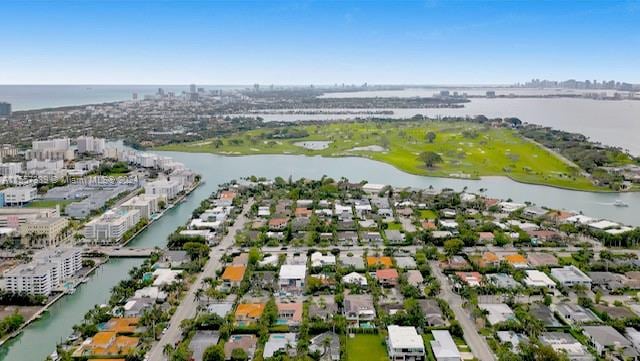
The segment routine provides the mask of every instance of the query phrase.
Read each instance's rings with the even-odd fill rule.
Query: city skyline
[[[376,2],[214,2],[21,2],[11,1],[2,5],[7,19],[0,24],[8,56],[0,58],[0,84],[254,84],[386,84],[511,84],[533,79],[611,79],[640,84],[640,78],[628,78],[634,71],[634,61],[640,54],[640,35],[632,30],[640,19],[639,2],[566,2],[558,3],[522,2],[514,3],[496,2],[484,3],[431,1],[394,3]]]

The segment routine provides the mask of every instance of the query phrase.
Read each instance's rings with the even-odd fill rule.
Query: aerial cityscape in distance
[[[639,1],[400,1],[93,1],[89,2],[10,0],[1,5],[4,56],[0,56],[0,361],[387,361],[577,361],[640,360],[640,80],[636,62],[640,56]]]

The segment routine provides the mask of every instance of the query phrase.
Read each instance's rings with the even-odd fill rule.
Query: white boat
[[[613,205],[617,207],[628,207],[629,205],[621,200],[619,199],[615,201]]]

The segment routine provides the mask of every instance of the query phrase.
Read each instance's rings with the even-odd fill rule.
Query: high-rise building
[[[104,153],[105,149],[105,138],[95,138],[91,136],[82,136],[77,138],[78,152],[81,153],[91,153],[100,154]]]
[[[190,93],[196,93],[196,86],[195,84],[191,84],[190,87]]]
[[[0,102],[0,117],[10,117],[12,113],[11,104],[6,102]]]

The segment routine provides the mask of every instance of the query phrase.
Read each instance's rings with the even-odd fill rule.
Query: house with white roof
[[[345,284],[354,284],[358,285],[362,287],[366,287],[367,285],[367,280],[365,276],[356,272],[352,272],[348,274],[344,276],[343,275],[342,282]]]
[[[571,287],[575,286],[580,285],[587,287],[587,289],[591,289],[591,285],[592,281],[585,273],[573,265],[558,268],[554,268],[550,271],[553,278],[557,280],[560,285],[567,287]]]
[[[335,255],[331,254],[323,255],[321,252],[317,251],[311,255],[311,261],[312,267],[333,266],[336,264],[336,259]]]
[[[526,276],[523,280],[524,284],[529,287],[545,287],[553,289],[556,287],[556,283],[543,272],[536,270],[525,270]]]
[[[281,266],[279,273],[279,286],[281,290],[291,292],[301,292],[305,286],[306,270],[306,265],[302,264],[292,265],[286,264]]]
[[[460,353],[453,339],[450,334],[448,330],[432,330],[432,333],[434,340],[430,341],[434,356],[437,361],[460,361],[461,357]]]
[[[388,332],[387,347],[390,359],[396,361],[416,361],[425,360],[426,355],[425,351],[424,342],[421,336],[416,331],[415,327],[409,326],[405,326],[389,325],[387,328]]]

